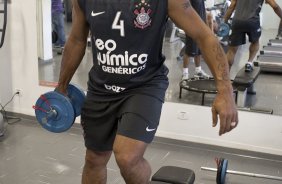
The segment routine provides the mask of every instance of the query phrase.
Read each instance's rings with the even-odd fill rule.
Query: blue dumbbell
[[[85,93],[78,87],[70,83],[67,89],[68,97],[56,91],[48,92],[40,96],[33,107],[35,110],[35,114],[38,121],[42,127],[51,132],[58,133],[66,131],[74,124],[75,118],[81,114],[81,108],[84,102],[85,98]]]

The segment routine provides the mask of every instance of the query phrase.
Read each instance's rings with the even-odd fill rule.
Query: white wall
[[[158,136],[203,143],[214,145],[219,145],[234,148],[238,148],[248,150],[253,150],[261,152],[282,155],[282,117],[259,114],[240,112],[240,125],[236,130],[226,135],[218,137],[218,128],[211,128],[211,115],[210,108],[206,107],[171,103],[165,103],[164,106],[159,129],[157,133]],[[10,99],[16,87],[21,89],[23,93],[22,97],[16,97],[13,102],[6,109],[10,111],[30,115],[34,115],[33,106],[39,95],[53,89],[46,87],[42,87],[38,85],[38,65],[37,46],[36,7],[36,0],[13,0],[11,5],[9,5],[9,20],[7,30],[7,35],[4,48],[0,49],[0,102],[5,103]],[[189,112],[188,116],[188,120],[181,120],[176,117],[180,110]]]
[[[280,20],[280,19],[275,13],[271,7],[267,4],[264,4],[262,10],[262,17],[263,15],[262,22],[262,28],[265,29],[278,29],[279,24]],[[282,1],[280,0],[276,0],[277,4],[282,8]]]
[[[53,58],[52,47],[52,31],[51,12],[51,1],[49,0],[39,0],[41,1],[37,1],[37,10],[38,8],[37,15],[37,31],[38,37],[39,39],[37,40],[38,46],[38,57],[43,60],[49,60]]]
[[[20,98],[16,97],[13,102],[8,108],[7,110],[28,114],[33,114],[31,107],[40,93],[44,92],[47,88],[38,86],[38,67],[37,44],[36,15],[36,0],[13,0],[11,4],[8,5],[8,21],[6,33],[7,33],[5,40],[4,47],[0,49],[0,97],[2,105],[10,99],[17,88],[22,90],[23,94]]]

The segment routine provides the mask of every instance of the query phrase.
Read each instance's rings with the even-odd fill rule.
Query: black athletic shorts
[[[198,47],[196,43],[193,39],[186,35],[186,42],[185,51],[186,55],[190,56],[192,57],[201,55],[200,49]]]
[[[232,46],[238,46],[242,45],[246,43],[246,36],[247,34],[249,38],[249,42],[253,43],[258,41],[261,35],[261,29],[260,22],[258,21],[233,21],[232,28],[231,26],[232,32],[229,38],[229,45]]]
[[[122,135],[130,138],[148,143],[151,143],[158,128],[163,102],[154,97],[140,94],[133,95],[119,100],[107,102],[98,102],[88,94],[85,102],[82,108],[81,119],[81,124],[83,128],[85,144],[86,148],[97,151],[108,151],[112,150],[113,144],[116,134]]]

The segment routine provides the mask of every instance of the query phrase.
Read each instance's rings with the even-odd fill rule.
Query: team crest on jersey
[[[149,0],[142,0],[138,2],[135,5],[134,13],[136,17],[135,16],[134,24],[136,28],[144,29],[150,26],[152,21],[150,15],[151,17],[152,10],[148,1]]]

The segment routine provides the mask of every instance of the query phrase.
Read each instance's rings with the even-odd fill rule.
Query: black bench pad
[[[257,67],[255,66],[252,72],[245,72],[245,68],[243,67],[237,74],[234,80],[233,81],[233,86],[237,88],[239,90],[245,90],[247,88],[251,87],[254,83],[258,77],[260,72],[260,67]]]
[[[195,180],[195,174],[192,170],[184,168],[172,166],[163,166],[165,167],[161,167],[152,177],[152,181],[159,181],[168,183],[179,184],[193,184]]]

